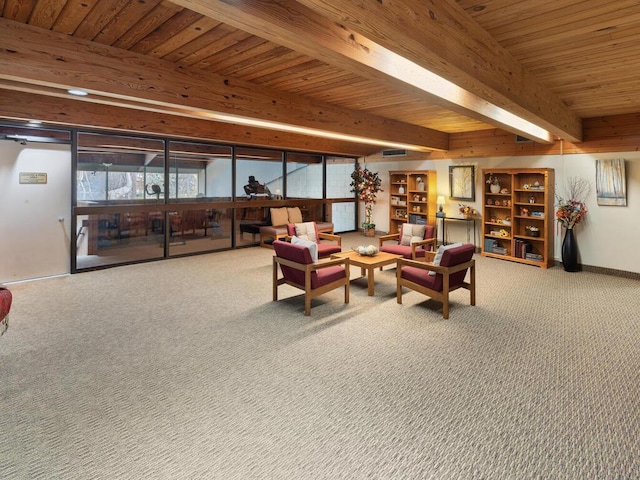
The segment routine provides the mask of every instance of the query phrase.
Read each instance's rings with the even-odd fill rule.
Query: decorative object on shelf
[[[361,225],[366,236],[375,236],[375,224],[372,219],[372,212],[373,206],[376,202],[377,194],[382,191],[382,181],[377,172],[372,172],[366,168],[362,168],[358,165],[351,175],[352,182],[350,184],[351,192],[355,192],[360,200],[364,202],[365,206],[365,219]]]
[[[436,217],[443,218],[445,215],[443,208],[445,202],[445,198],[443,195],[439,195],[438,194],[436,203],[438,204],[438,210],[436,214]]]
[[[379,249],[373,245],[370,245],[366,246],[360,245],[362,246],[352,247],[352,250],[356,251],[359,255],[364,256],[374,256],[378,254],[379,253]]]
[[[578,246],[574,231],[574,227],[580,223],[588,211],[585,201],[590,191],[591,186],[585,179],[577,177],[568,177],[567,184],[568,199],[566,201],[563,197],[556,195],[557,205],[556,214],[556,218],[559,224],[565,228],[565,234],[561,250],[564,269],[568,272],[578,272]]]
[[[464,218],[472,218],[477,215],[477,211],[473,208],[469,206],[463,204],[459,204],[459,210],[461,214],[462,214]]]
[[[525,230],[527,235],[533,237],[540,237],[540,231],[538,227],[534,226],[525,226]]]
[[[536,197],[534,195],[530,195],[532,196],[529,196],[529,203],[531,204],[535,204],[536,202]]]
[[[509,194],[509,190],[506,188],[502,188],[501,190],[500,188],[500,193],[503,194]]]
[[[403,186],[400,186],[398,190],[399,195],[400,194],[404,194],[405,192],[405,190]]]
[[[449,169],[450,191],[450,198],[457,200],[475,201],[475,165],[461,165],[459,166],[450,166]]]
[[[489,173],[487,178],[486,183],[490,185],[490,192],[495,194],[499,193],[501,189],[498,177],[490,173]]]
[[[421,177],[418,176],[416,179],[417,189],[419,191],[425,191],[425,185]]]

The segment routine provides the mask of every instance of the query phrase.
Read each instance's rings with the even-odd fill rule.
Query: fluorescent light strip
[[[401,56],[370,40],[361,36],[357,39],[359,44],[366,46],[367,55],[362,55],[358,60],[364,64],[396,79],[461,107],[473,110],[490,119],[494,119],[527,133],[531,136],[551,142],[553,138],[551,133],[535,124],[481,98],[406,58]]]
[[[193,112],[195,115],[224,122],[290,132],[339,140],[375,145],[379,146],[422,151],[428,151],[424,146],[392,142],[370,138],[332,132],[316,129],[296,126],[269,121],[254,119],[245,117],[199,111],[201,112]]]

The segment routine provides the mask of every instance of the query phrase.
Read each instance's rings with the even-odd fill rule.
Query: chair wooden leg
[[[476,304],[476,296],[475,275],[475,265],[473,265],[470,269],[470,301],[471,305],[475,306]]]
[[[448,320],[449,316],[449,306],[450,308],[449,301],[449,293],[445,291],[443,298],[443,318]]]
[[[305,306],[304,315],[306,316],[310,316],[311,303],[311,299],[310,295],[306,294],[305,295]]]
[[[273,287],[272,298],[273,296],[273,301],[277,301],[278,299],[278,294],[277,290],[278,286],[278,281],[277,276],[278,266],[277,261],[276,263],[274,259],[273,264],[273,272],[272,277]]]

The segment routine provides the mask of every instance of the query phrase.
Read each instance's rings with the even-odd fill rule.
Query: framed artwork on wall
[[[475,165],[462,165],[460,166],[449,166],[450,199],[465,201],[475,201]]]
[[[596,160],[596,182],[597,204],[603,206],[627,206],[626,193],[625,162],[624,159],[613,159],[611,160]]]

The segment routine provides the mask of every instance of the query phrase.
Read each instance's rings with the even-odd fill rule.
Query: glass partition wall
[[[357,159],[244,147],[100,133],[78,133],[75,153],[74,218],[77,238],[72,263],[72,272],[109,266],[256,245],[259,240],[259,227],[270,224],[270,207],[298,204],[308,219],[329,219],[334,222],[336,232],[356,230],[356,201],[353,193],[349,191],[350,175]]]

